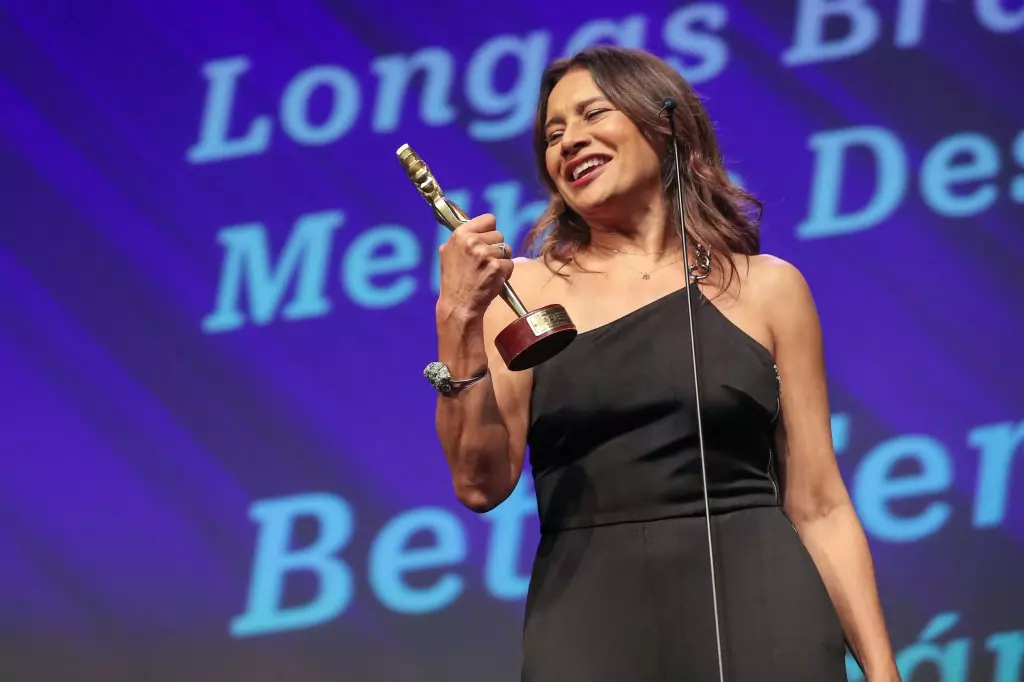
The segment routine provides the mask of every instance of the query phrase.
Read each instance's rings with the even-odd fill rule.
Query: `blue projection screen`
[[[424,156],[450,195],[471,213],[493,212],[504,234],[521,237],[544,203],[528,143],[539,74],[548,61],[598,41],[640,46],[672,62],[705,96],[735,178],[765,201],[763,249],[797,264],[812,285],[824,326],[836,452],[874,552],[881,594],[905,680],[1019,682],[1024,664],[1024,374],[1018,363],[1024,331],[1024,5],[1018,0],[816,0],[716,2],[413,3],[402,0],[6,1],[0,7],[0,358],[3,473],[0,477],[0,678],[7,680],[507,682],[518,679],[521,616],[537,534],[535,502],[528,471],[511,500],[478,517],[457,504],[434,432],[434,393],[421,374],[436,352],[437,245],[446,236],[394,158],[405,142]]]

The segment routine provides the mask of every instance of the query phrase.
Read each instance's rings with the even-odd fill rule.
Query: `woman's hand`
[[[476,217],[458,227],[446,243],[440,246],[440,291],[437,310],[446,317],[452,315],[465,318],[481,317],[491,302],[498,294],[514,269],[510,248],[504,243],[502,234],[496,230],[496,218],[489,213]]]

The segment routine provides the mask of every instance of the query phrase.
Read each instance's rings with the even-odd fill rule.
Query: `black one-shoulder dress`
[[[541,528],[527,599],[523,638],[522,682],[713,682],[719,680],[715,627],[686,303],[687,289],[678,290],[610,323],[580,335],[562,354],[535,368],[528,442]],[[690,289],[693,304],[725,679],[729,682],[834,682],[846,679],[844,634],[819,572],[782,509],[773,439],[779,417],[779,378],[770,352],[730,321],[695,286]]]

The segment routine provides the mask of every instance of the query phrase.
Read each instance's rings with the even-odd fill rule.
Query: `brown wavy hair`
[[[664,99],[670,97],[676,100],[675,126],[678,138],[681,173],[686,189],[683,200],[687,231],[692,240],[709,249],[716,264],[729,264],[731,274],[735,267],[734,254],[754,255],[760,252],[759,224],[764,204],[730,180],[726,171],[712,123],[699,96],[673,68],[653,55],[637,49],[606,45],[590,46],[574,56],[552,62],[543,74],[535,119],[533,141],[537,170],[551,197],[549,205],[525,236],[526,248],[550,266],[552,260],[563,264],[573,260],[577,251],[590,243],[590,231],[584,220],[563,202],[545,166],[547,101],[555,85],[569,72],[579,69],[588,70],[597,86],[610,101],[634,123],[662,159],[662,180],[670,222],[678,236],[680,228],[676,207],[678,194],[671,148],[671,127],[663,106]]]

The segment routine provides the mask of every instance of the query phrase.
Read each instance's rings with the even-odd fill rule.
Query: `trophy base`
[[[500,355],[509,369],[513,371],[519,371],[532,368],[555,356],[570,344],[577,335],[577,330],[562,305],[553,304],[532,311],[510,324],[497,335],[495,343]]]

